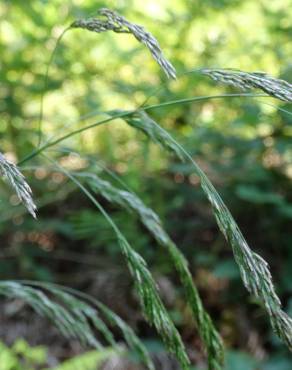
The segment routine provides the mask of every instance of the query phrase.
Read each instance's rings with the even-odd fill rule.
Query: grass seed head
[[[26,181],[24,176],[19,170],[16,165],[6,159],[4,155],[0,153],[0,176],[5,177],[16,192],[18,197],[22,202],[34,218],[36,218],[36,206],[32,198],[32,191],[30,187]]]
[[[292,85],[286,81],[279,79],[274,78],[270,76],[265,73],[259,72],[252,72],[252,73],[228,69],[203,69],[202,73],[209,76],[215,81],[230,85],[237,87],[241,89],[252,89],[254,88],[259,89],[271,96],[287,102],[292,102]]]
[[[129,22],[126,18],[111,10],[105,8],[99,9],[98,15],[102,18],[92,18],[76,20],[71,25],[72,28],[83,28],[95,32],[100,33],[108,31],[112,31],[118,33],[131,33],[138,41],[146,46],[152,55],[152,56],[164,71],[168,78],[176,79],[176,71],[172,64],[165,58],[158,42],[155,37],[142,26]]]

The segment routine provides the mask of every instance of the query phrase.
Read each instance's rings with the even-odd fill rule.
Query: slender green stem
[[[49,148],[71,137],[87,130],[96,127],[100,125],[111,121],[115,119],[120,118],[133,114],[134,110],[129,112],[124,112],[120,114],[115,115],[114,117],[110,117],[106,119],[96,122],[92,124],[73,131],[59,138],[45,144],[32,152],[22,160],[17,164],[20,165],[35,157]]]
[[[135,109],[128,111],[124,111],[115,115],[70,132],[63,136],[59,138],[49,142],[39,147],[32,152],[19,162],[18,165],[21,165],[31,159],[35,157],[39,154],[43,152],[47,149],[65,140],[78,134],[98,126],[112,121],[116,119],[126,117],[132,115],[140,109]],[[237,93],[235,94],[227,94],[204,96],[194,97],[190,98],[180,99],[169,101],[162,103],[150,105],[143,107],[144,111],[154,110],[155,109],[177,105],[184,104],[192,103],[192,102],[230,97],[267,97],[263,94],[259,94]]]
[[[50,56],[49,62],[48,63],[46,69],[44,80],[44,88],[41,97],[40,108],[38,124],[38,145],[36,146],[40,147],[42,139],[42,123],[43,119],[44,103],[44,97],[47,89],[48,83],[49,70],[52,63],[58,47],[64,35],[70,28],[71,27],[67,27],[60,35],[57,39],[53,50]]]
[[[229,97],[267,97],[267,95],[265,94],[240,93],[239,93],[236,93],[232,94],[222,94],[218,95],[202,96],[187,98],[169,101],[161,103],[150,105],[143,107],[143,110],[148,111],[154,109],[161,108],[169,106],[184,104],[186,104],[198,101],[208,100],[219,99]]]
[[[139,254],[134,251],[123,234],[107,212],[86,187],[68,171],[56,162],[43,154],[43,156],[51,162],[63,173],[80,188],[83,192],[93,203],[105,218],[115,233],[122,252],[127,261],[128,267],[136,283],[139,282],[136,286],[140,298],[144,313],[149,323],[155,326],[158,332],[162,337],[169,351],[174,354],[184,370],[189,370],[189,360],[184,345],[178,332],[165,307],[161,300],[156,286],[152,276],[143,258]]]

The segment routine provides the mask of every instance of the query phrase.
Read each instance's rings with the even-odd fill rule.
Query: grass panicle
[[[131,126],[144,132],[149,138],[152,142],[159,144],[162,148],[166,149],[170,152],[173,152],[181,161],[185,161],[185,157],[179,148],[174,143],[169,140],[167,135],[162,131],[157,129],[151,118],[144,110],[128,111],[117,110],[113,110],[106,113],[112,116],[117,116],[121,118],[127,122]]]
[[[96,310],[91,306],[95,307],[111,326],[116,326],[121,332],[128,347],[138,354],[141,359],[146,366],[148,370],[154,370],[154,365],[145,347],[129,325],[128,325],[121,318],[102,303],[94,298],[71,288],[64,287],[46,283],[42,283],[42,286],[55,295],[65,303],[73,306],[75,311],[80,311],[85,314],[88,319],[94,324],[94,327],[102,333],[108,344],[114,347],[118,347],[111,332],[100,318]],[[80,296],[82,300],[76,298],[75,296]],[[89,301],[91,305],[89,305],[84,301]]]
[[[32,307],[37,313],[50,319],[58,328],[65,337],[78,339],[83,345],[89,345],[98,348],[102,347],[95,337],[87,319],[88,317],[83,311],[73,305],[68,304],[69,302],[65,305],[51,299],[43,291],[19,282],[11,281],[0,281],[0,295],[15,299],[20,299]]]
[[[157,214],[151,209],[146,206],[138,196],[131,192],[119,189],[115,187],[110,183],[101,179],[97,175],[91,174],[82,174],[86,179],[92,190],[100,194],[110,202],[116,204],[121,207],[138,215],[139,219],[156,241],[167,250],[178,272],[185,291],[186,299],[190,306],[201,338],[204,344],[208,356],[209,370],[221,369],[223,362],[223,346],[222,341],[212,322],[207,312],[205,311],[197,290],[193,282],[191,274],[188,267],[188,264],[183,255],[165,231]]]
[[[111,331],[108,327],[104,320],[111,326],[116,326],[121,332],[129,348],[136,352],[149,370],[154,370],[154,366],[147,350],[135,333],[122,319],[103,304],[90,296],[71,288],[61,286],[56,284],[33,281],[0,281],[0,295],[10,299],[20,299],[33,308],[37,313],[50,319],[53,323],[66,338],[73,338],[78,340],[84,345],[88,345],[98,349],[104,348],[97,340],[95,334],[95,329],[101,334],[107,345],[118,349],[119,345],[115,340]]]
[[[233,250],[234,257],[238,265],[244,285],[252,295],[254,295],[265,308],[268,314],[272,326],[275,332],[286,344],[291,351],[292,349],[292,319],[282,310],[280,300],[276,294],[268,264],[264,259],[250,249],[239,228],[228,209],[215,189],[206,176],[202,173],[201,178],[201,185],[211,204],[219,227],[224,236],[231,246]]]
[[[56,167],[78,186],[81,191],[87,196],[108,222],[115,234],[122,253],[124,256],[136,287],[144,314],[150,324],[154,326],[164,342],[167,348],[178,360],[183,370],[189,370],[190,362],[185,347],[177,330],[172,320],[159,295],[158,288],[146,263],[142,256],[133,249],[118,227],[110,216],[102,206],[95,198],[93,194],[72,174],[55,162],[47,157],[50,161],[54,163]]]
[[[129,22],[126,18],[111,10],[103,8],[98,11],[99,18],[91,18],[76,20],[71,24],[71,28],[83,28],[95,32],[100,33],[108,31],[112,31],[118,33],[128,33],[133,35],[138,41],[146,46],[154,59],[164,71],[168,78],[176,79],[176,71],[172,64],[165,58],[158,42],[155,37],[142,26]]]
[[[192,164],[196,173],[200,180],[202,188],[212,206],[216,220],[221,231],[232,248],[234,256],[239,268],[243,282],[248,291],[256,297],[265,308],[268,314],[272,326],[277,335],[285,342],[288,348],[292,350],[292,320],[281,308],[281,303],[275,291],[268,265],[265,260],[251,250],[231,214],[218,193],[206,175],[183,147],[164,129],[159,125],[150,117],[145,121],[145,117],[146,113],[142,112],[140,115],[140,122],[138,125],[138,113],[135,113],[136,121],[135,127],[139,129],[151,139],[153,135],[159,138],[163,134],[164,140],[158,142],[166,147],[164,148],[169,150],[175,145],[177,150],[172,150],[173,154],[177,155],[180,151],[179,159],[183,157]],[[149,124],[154,125],[150,131]],[[125,117],[128,124],[129,119]],[[143,129],[144,121],[145,126]],[[145,127],[148,127],[146,131]]]
[[[125,340],[129,347],[139,354],[140,358],[142,359],[148,370],[155,370],[154,365],[145,347],[130,326],[116,314],[103,304],[97,301],[97,305],[103,315],[109,323],[119,328],[123,335]]]
[[[271,96],[286,102],[292,102],[292,85],[284,80],[278,79],[270,76],[264,72],[246,72],[238,70],[226,69],[204,69],[204,68],[200,70],[202,74],[206,75],[212,78],[214,81],[233,86],[244,90],[247,89],[259,89],[263,91],[267,94]]]
[[[24,204],[26,208],[33,217],[36,218],[36,206],[33,200],[32,195],[32,191],[30,187],[26,181],[24,176],[19,170],[17,166],[8,160],[6,159],[4,155],[0,153],[0,175],[7,179],[10,184],[16,192],[19,199]]]
[[[158,332],[160,334],[168,349],[177,359],[184,370],[189,370],[190,362],[185,350],[185,348],[180,336],[161,300],[154,280],[143,258],[131,248],[129,244],[124,237],[118,239],[122,251],[125,256],[139,295],[144,312],[150,324],[154,325]]]

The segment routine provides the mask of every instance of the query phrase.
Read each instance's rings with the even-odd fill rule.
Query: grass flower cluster
[[[248,89],[259,89],[271,96],[286,102],[292,102],[292,85],[286,81],[272,77],[267,74],[263,72],[246,72],[238,70],[226,69],[202,69],[201,73],[206,75],[210,77],[215,81],[221,83],[234,86],[243,90]]]
[[[127,33],[131,34],[140,42],[146,46],[151,53],[153,57],[156,61],[161,67],[167,76],[167,77],[175,79],[176,77],[176,73],[175,69],[169,61],[165,58],[158,42],[154,36],[143,27],[139,25],[130,22],[124,17],[109,9],[104,8],[100,9],[98,13],[101,18],[91,18],[78,20],[74,21],[71,25],[72,28],[83,28],[95,32],[100,33],[108,31],[113,31],[117,33]]]
[[[15,191],[17,195],[20,200],[25,206],[31,215],[36,219],[36,206],[33,200],[32,195],[32,191],[25,178],[23,174],[19,170],[15,164],[6,159],[4,155],[0,153],[0,175],[8,180],[8,181]]]

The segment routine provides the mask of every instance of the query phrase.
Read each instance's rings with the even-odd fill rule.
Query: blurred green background
[[[93,16],[100,7],[113,8],[132,21],[143,25],[157,37],[166,55],[182,75],[176,81],[168,82],[146,49],[129,35],[97,34],[81,30],[70,30],[64,37],[54,57],[45,93],[43,132],[45,140],[96,121],[100,111],[135,108],[150,96],[149,104],[182,98],[239,92],[215,83],[197,73],[182,74],[200,67],[230,67],[250,71],[263,71],[292,83],[292,0],[207,0],[203,1],[175,0],[115,1],[67,0],[1,0],[0,7],[0,135],[1,151],[16,161],[21,160],[34,149],[38,139],[38,117],[46,67],[58,36],[75,18]],[[264,311],[250,297],[243,286],[230,249],[218,230],[209,205],[189,165],[179,163],[139,133],[118,120],[74,137],[49,151],[48,155],[59,160],[70,169],[86,168],[103,173],[104,178],[117,176],[161,216],[166,229],[189,260],[193,278],[201,293],[205,305],[223,337],[227,350],[227,370],[288,370],[292,368],[292,360],[284,346],[272,332]],[[268,98],[236,98],[208,100],[155,110],[149,113],[176,137],[200,164],[222,196],[252,248],[269,262],[278,294],[286,311],[292,314],[291,282],[292,276],[292,116],[277,108],[291,109],[291,105]],[[37,221],[32,220],[24,211],[9,188],[1,181],[0,196],[0,226],[1,238],[0,261],[0,279],[37,279],[68,285],[98,297],[129,322],[160,362],[159,369],[170,369],[175,363],[164,354],[163,348],[154,330],[149,328],[141,314],[133,286],[111,230],[103,218],[64,176],[51,170],[50,164],[39,156],[22,167],[34,192],[39,209]],[[76,343],[68,343],[45,321],[23,307],[21,303],[1,300],[0,319],[0,370],[11,370],[56,368],[64,361],[80,355],[84,350]],[[195,369],[204,368],[205,361],[199,339],[170,261],[134,217],[102,202],[132,244],[146,259],[159,284],[162,295],[185,342]],[[122,365],[121,369],[132,369],[131,365]]]

